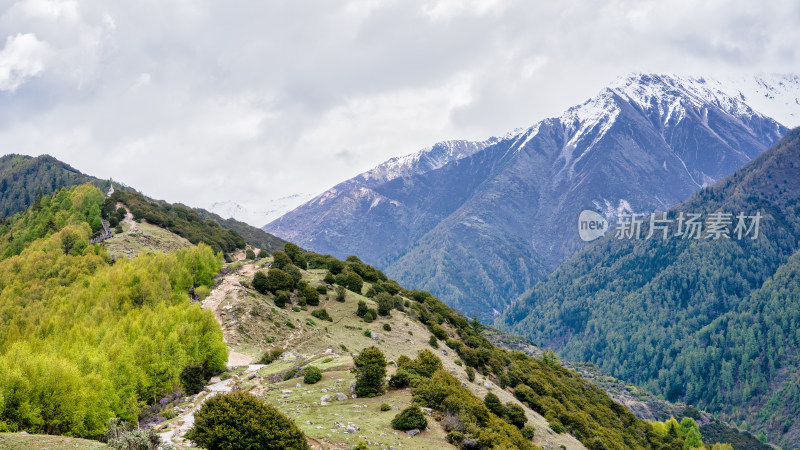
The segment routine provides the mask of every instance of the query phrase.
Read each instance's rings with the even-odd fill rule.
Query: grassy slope
[[[234,375],[234,384],[264,398],[294,420],[306,435],[332,448],[345,448],[362,438],[370,442],[396,447],[400,444],[414,448],[438,448],[450,446],[441,438],[447,433],[429,416],[429,431],[412,438],[391,428],[390,422],[398,411],[381,412],[378,407],[385,402],[401,410],[411,404],[410,390],[389,391],[386,395],[369,399],[362,398],[331,402],[325,406],[318,405],[322,396],[329,394],[335,398],[336,392],[322,392],[323,387],[349,395],[349,384],[356,379],[350,372],[353,362],[351,354],[373,345],[381,349],[388,361],[395,360],[401,355],[413,357],[422,349],[429,348],[430,332],[420,323],[403,312],[393,310],[390,318],[379,319],[367,325],[354,314],[359,300],[364,300],[371,308],[376,306],[372,300],[349,291],[344,304],[322,295],[319,307],[308,307],[308,311],[275,308],[270,298],[243,287],[219,304],[220,317],[230,349],[257,357],[267,349],[280,346],[299,354],[323,370],[323,380],[313,386],[305,385],[300,378],[272,383],[269,377],[292,368],[293,362],[277,361],[258,371],[257,377],[250,379],[248,374]],[[464,367],[456,364],[458,356],[442,344],[442,349],[435,350],[449,372],[453,373],[481,398],[487,393],[486,382],[503,402],[519,403],[513,396],[478,374],[474,383],[469,383]],[[580,449],[585,447],[570,435],[552,433],[543,417],[525,407],[530,426],[536,429],[535,445]],[[325,270],[303,271],[304,278],[312,284],[320,284]],[[322,321],[311,316],[311,310],[326,308],[334,322]],[[344,428],[335,426],[334,422],[355,424],[361,429],[354,435],[343,433]],[[179,416],[167,422],[167,429],[176,426],[183,419]],[[375,331],[378,341],[364,335],[365,330]],[[251,277],[233,273],[241,282],[249,282]],[[393,328],[387,332],[382,327],[386,322]],[[240,272],[251,272],[244,266],[239,268]],[[287,326],[286,321],[294,323],[294,329]],[[390,375],[394,370],[394,365],[387,368]],[[283,394],[281,390],[291,390],[291,394]],[[322,363],[327,358],[333,358],[330,362]],[[348,351],[341,350],[342,343]]]
[[[103,443],[89,440],[59,436],[41,435],[35,435],[23,433],[0,433],[0,448],[14,450],[55,450],[78,449],[103,449],[108,447]]]

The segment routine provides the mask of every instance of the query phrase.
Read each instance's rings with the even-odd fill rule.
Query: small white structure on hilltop
[[[108,197],[112,195],[115,191],[114,186],[113,188],[113,183],[110,183],[110,185],[109,189],[106,194],[106,197]]]

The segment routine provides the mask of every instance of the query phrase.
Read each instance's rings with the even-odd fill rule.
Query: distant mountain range
[[[247,223],[255,227],[261,227],[315,197],[315,194],[305,193],[299,193],[287,196],[269,200],[258,208],[251,208],[231,200],[214,202],[209,206],[208,210],[226,219],[234,219],[238,221]]]
[[[429,291],[469,315],[491,320],[515,298],[584,246],[577,233],[577,216],[583,208],[597,211],[613,224],[620,212],[664,210],[731,173],[761,153],[786,133],[788,128],[753,108],[746,99],[761,95],[760,105],[770,105],[785,118],[799,117],[797,76],[762,78],[740,83],[749,92],[715,80],[668,75],[634,74],[618,80],[585,103],[568,109],[561,116],[544,120],[524,130],[483,142],[447,141],[404,158],[396,158],[335,187],[265,226],[265,230],[315,251],[342,257],[356,253],[405,285]]]
[[[705,231],[701,239],[674,237],[678,230],[677,220],[670,224],[666,240],[658,229],[655,239],[620,239],[611,234],[589,245],[522,296],[496,321],[498,326],[556,350],[568,359],[593,362],[608,374],[662,393],[668,400],[686,402],[719,415],[731,423],[744,424],[754,433],[765,432],[770,441],[792,449],[800,445],[800,373],[800,246],[800,128],[796,128],[771,149],[729,177],[709,186],[669,211],[668,217],[677,218],[680,213],[703,214]],[[709,239],[708,217],[721,212],[732,213],[728,239]],[[735,232],[739,214],[763,216],[749,235],[740,236]],[[642,237],[649,233],[649,220],[642,224]],[[752,219],[744,225],[755,226]]]

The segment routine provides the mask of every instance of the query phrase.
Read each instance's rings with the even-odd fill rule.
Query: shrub
[[[435,372],[443,367],[441,360],[432,352],[426,349],[420,352],[413,366],[414,370],[415,371],[422,376],[429,377]]]
[[[370,323],[374,321],[376,317],[376,316],[373,309],[369,309],[365,315],[364,314],[363,320],[368,323]]]
[[[390,377],[388,384],[390,388],[395,389],[401,389],[409,386],[411,381],[409,375],[405,370],[399,370]]]
[[[303,287],[301,294],[304,299],[305,299],[307,304],[311,306],[319,306],[319,294],[316,289],[307,285]]]
[[[535,434],[534,429],[533,427],[529,426],[525,426],[520,430],[524,438],[528,440],[533,440]]]
[[[266,274],[262,271],[256,272],[252,281],[252,285],[254,289],[258,292],[262,294],[266,294],[270,292],[268,278]]]
[[[325,320],[331,322],[332,322],[332,319],[329,314],[325,308],[315,310],[311,312],[311,315],[321,320]]]
[[[448,336],[446,330],[440,325],[436,324],[429,328],[431,332],[437,339],[442,340],[446,340]]]
[[[364,330],[363,335],[370,338],[372,337],[372,332],[369,330]]]
[[[386,361],[382,352],[373,346],[363,350],[354,360],[354,367],[353,371],[356,375],[355,393],[360,397],[371,397],[382,393],[383,389],[383,384],[386,372]]]
[[[293,280],[296,287],[299,285],[302,279],[302,274],[297,267],[293,265],[290,265],[283,268],[282,270],[291,276]]]
[[[347,352],[349,351],[347,347],[343,344],[340,344],[340,347],[343,352]]]
[[[115,227],[114,232],[116,234],[122,234],[124,230],[121,224],[119,224]]]
[[[341,272],[335,279],[337,284],[341,285],[354,292],[361,294],[363,286],[363,281],[361,277],[356,273],[352,271]]]
[[[188,365],[180,372],[180,381],[187,395],[193,395],[199,393],[204,389],[206,381],[205,374],[205,368],[203,363],[197,362]]]
[[[505,411],[501,402],[497,395],[490,392],[485,395],[484,401],[484,405],[493,413],[499,417],[504,417],[504,413]]]
[[[249,249],[247,249],[245,253],[245,258],[248,260],[253,260],[257,257],[256,256],[253,250]]]
[[[319,295],[326,295],[327,293],[327,287],[323,285],[319,285],[316,287],[316,291],[317,291]]]
[[[429,345],[434,348],[437,349],[439,348],[438,343],[438,342],[435,336],[431,335],[429,339]]]
[[[463,433],[456,431],[454,431],[449,433],[446,437],[447,441],[452,445],[458,447],[465,437]]]
[[[335,284],[335,277],[332,273],[328,272],[324,277],[323,280],[325,283],[330,285]]]
[[[300,312],[302,309],[301,308],[297,306],[294,306],[291,308],[293,312]]]
[[[105,436],[108,447],[119,450],[154,450],[161,449],[165,450],[175,448],[170,445],[162,442],[161,437],[151,428],[146,428],[129,430],[118,418],[113,418],[108,420]]]
[[[475,380],[475,372],[473,368],[471,367],[467,367],[466,369],[466,373],[470,382],[474,382]]]
[[[314,384],[321,380],[322,376],[322,371],[318,367],[314,366],[310,366],[305,368],[303,381],[307,384]]]
[[[265,258],[268,256],[268,252],[264,249],[260,249],[257,255],[258,259]]]
[[[335,289],[335,301],[344,303],[346,299],[346,288],[345,288],[341,286],[336,286]]]
[[[390,294],[385,292],[381,292],[375,297],[375,301],[377,304],[377,313],[382,316],[390,316],[391,310],[394,305],[394,302]]]
[[[195,415],[195,423],[188,436],[197,446],[212,450],[228,450],[253,448],[266,449],[310,449],[303,434],[291,420],[287,418],[274,407],[263,402],[253,395],[242,391],[217,395],[207,400]]]
[[[285,252],[281,251],[275,251],[273,254],[273,262],[271,267],[277,269],[283,269],[292,265],[291,259]]]
[[[514,403],[509,402],[505,404],[504,413],[504,419],[509,423],[521,429],[524,427],[527,422],[527,418],[525,415],[524,409],[518,405]]]
[[[281,290],[290,291],[294,288],[295,282],[291,275],[279,269],[270,269],[267,274],[267,288],[269,292],[276,292]]]
[[[336,259],[332,259],[328,264],[328,269],[331,274],[335,276],[339,274],[343,271],[345,267],[345,263],[341,261]]]
[[[276,292],[273,301],[276,306],[280,308],[284,308],[290,297],[288,292],[286,291],[281,290]]]
[[[387,332],[392,330],[391,325],[387,323],[386,322],[383,326],[384,331],[388,331]]]
[[[359,317],[363,318],[368,311],[368,308],[366,304],[363,300],[359,300],[357,307],[356,315]]]
[[[389,411],[391,408],[389,404],[387,403],[382,403],[380,407],[380,410],[383,411]]]
[[[412,406],[407,408],[397,415],[391,422],[392,428],[405,431],[406,430],[416,429],[423,430],[427,427],[427,420],[418,406]]]
[[[549,426],[555,433],[560,434],[565,432],[566,430],[562,423],[557,419],[553,419],[552,421],[548,421]]]
[[[296,328],[293,322],[292,321],[287,319],[285,323],[285,325],[289,327],[290,329],[294,329]]]
[[[279,347],[267,351],[258,361],[259,364],[269,364],[274,361],[280,358],[280,357],[285,351],[283,347]]]

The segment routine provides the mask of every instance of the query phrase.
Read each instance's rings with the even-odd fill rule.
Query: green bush
[[[376,317],[376,316],[373,309],[369,309],[365,315],[364,314],[363,320],[368,323],[370,323],[374,321]]]
[[[180,375],[180,381],[187,395],[193,395],[199,393],[204,389],[206,381],[206,372],[204,364],[199,362],[198,362],[187,365],[181,372]]]
[[[341,286],[336,286],[335,289],[335,300],[338,302],[344,303],[346,299],[346,292],[347,292],[346,288],[345,288]]]
[[[292,262],[290,257],[284,252],[278,250],[273,253],[273,262],[271,267],[275,269],[283,269],[287,267],[292,266]]]
[[[268,256],[268,252],[264,249],[260,249],[257,255],[257,257],[260,259],[265,258]]]
[[[253,260],[257,257],[252,249],[247,249],[245,253],[245,258],[248,260]]]
[[[289,292],[281,290],[276,292],[273,301],[275,305],[280,308],[284,308],[287,302],[289,301],[290,297]]]
[[[392,296],[386,292],[382,292],[377,294],[374,299],[377,304],[377,313],[382,316],[390,316],[391,310],[394,306],[394,302]]]
[[[457,431],[453,431],[449,433],[448,433],[446,437],[447,442],[454,446],[458,447],[465,437],[463,433]]]
[[[356,273],[352,271],[346,271],[341,273],[335,277],[336,284],[338,284],[356,293],[361,294],[363,286],[363,279]]]
[[[406,371],[401,369],[391,376],[388,383],[389,387],[393,389],[401,389],[409,386],[411,381],[410,377]]]
[[[295,265],[290,265],[283,268],[282,270],[291,276],[294,281],[296,287],[299,285],[302,279],[302,275],[301,271]]]
[[[436,324],[429,328],[431,332],[437,339],[442,340],[446,340],[448,336],[446,330],[440,325]]]
[[[503,418],[509,423],[521,429],[524,427],[527,422],[527,418],[525,414],[524,409],[520,406],[514,403],[509,402],[505,404]]]
[[[372,333],[371,330],[367,330],[369,329],[365,330],[364,329],[363,335],[366,337],[370,338],[372,337]]]
[[[287,273],[279,269],[270,269],[267,274],[267,289],[269,292],[286,291],[290,291],[294,289],[295,283],[294,279]]]
[[[268,278],[266,274],[262,271],[256,272],[252,281],[252,285],[255,290],[260,293],[265,295],[270,292]]]
[[[533,427],[529,426],[525,426],[520,430],[524,438],[528,440],[533,440],[535,434],[534,429]]]
[[[305,300],[307,305],[314,306],[319,306],[319,294],[316,289],[310,286],[306,285],[301,290],[300,294]]]
[[[296,327],[292,321],[287,319],[285,323],[285,325],[289,327],[291,329],[295,329]]]
[[[471,367],[467,367],[466,369],[466,373],[469,381],[472,382],[476,381],[475,380],[475,372],[473,368]]]
[[[384,331],[388,331],[387,332],[392,330],[391,325],[387,323],[386,322],[383,326]]]
[[[259,364],[269,364],[276,360],[280,358],[280,357],[285,351],[283,347],[279,347],[267,351],[258,361]]]
[[[420,376],[429,377],[435,372],[443,367],[441,360],[434,353],[427,349],[420,351],[413,365],[413,370],[416,371]]]
[[[363,318],[368,311],[369,310],[366,304],[363,300],[359,300],[357,307],[356,315],[359,317]]]
[[[318,285],[316,288],[318,294],[322,295],[326,295],[327,293],[327,287],[323,285]]]
[[[380,410],[383,411],[389,411],[391,408],[389,404],[387,403],[382,403],[380,407]]]
[[[195,415],[195,424],[188,434],[188,438],[198,446],[211,450],[232,450],[257,448],[266,450],[277,449],[310,449],[303,434],[291,420],[287,418],[274,407],[263,402],[253,395],[242,391],[216,395],[206,401]]]
[[[502,418],[505,412],[504,408],[500,400],[496,394],[489,392],[484,398],[484,404],[489,411]]]
[[[412,406],[407,408],[397,415],[391,422],[392,428],[405,431],[413,429],[424,430],[427,426],[427,420],[418,406]]]
[[[437,349],[439,348],[438,342],[435,336],[433,335],[431,335],[429,339],[429,345],[434,348]]]
[[[324,277],[323,280],[325,283],[330,285],[335,284],[335,277],[332,273],[328,272]]]
[[[322,376],[322,370],[315,366],[310,366],[305,368],[303,381],[307,384],[314,384],[321,380]]]
[[[372,397],[383,393],[383,384],[386,372],[386,361],[382,352],[374,346],[363,349],[358,356],[354,358],[354,367],[353,371],[356,375],[355,393],[360,397]]]
[[[315,310],[311,312],[311,315],[321,320],[325,320],[331,322],[333,321],[329,314],[325,308]]]

